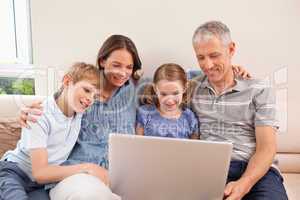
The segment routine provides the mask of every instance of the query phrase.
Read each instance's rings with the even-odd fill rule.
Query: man
[[[235,44],[231,39],[230,31],[226,25],[221,22],[216,21],[212,21],[204,24],[197,28],[193,37],[193,45],[199,65],[206,76],[194,78],[197,83],[192,101],[192,107],[199,118],[200,122],[201,139],[213,141],[224,141],[233,143],[233,149],[227,183],[224,192],[225,199],[230,200],[244,199],[255,200],[267,199],[274,200],[281,200],[288,199],[283,184],[283,180],[274,162],[274,157],[276,153],[276,132],[278,128],[275,116],[275,97],[272,88],[267,84],[262,81],[254,80],[240,80],[235,78],[232,68],[231,61],[236,49]]]

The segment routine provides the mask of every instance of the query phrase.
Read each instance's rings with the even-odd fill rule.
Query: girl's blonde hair
[[[83,80],[95,80],[96,86],[96,88],[100,88],[100,71],[98,68],[91,64],[89,64],[82,62],[77,62],[73,64],[65,74],[64,77],[66,76],[70,76],[72,78],[72,82],[75,83],[76,83]],[[64,88],[64,86],[62,85],[58,92],[54,95],[57,97],[61,94]]]
[[[158,83],[161,80],[176,81],[180,81],[184,87],[185,91],[183,95],[182,104],[181,106],[187,106],[187,105],[190,101],[190,96],[188,91],[189,85],[189,81],[187,80],[187,76],[184,69],[179,65],[174,63],[168,63],[161,65],[155,72],[153,80],[153,83],[148,83],[150,84],[145,85],[143,93],[140,98],[140,103],[143,104],[153,104],[157,106],[159,106],[159,104],[157,96],[154,90],[154,85]]]

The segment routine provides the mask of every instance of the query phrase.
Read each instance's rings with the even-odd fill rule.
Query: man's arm
[[[258,126],[255,128],[256,142],[256,150],[255,152],[249,161],[246,169],[244,173],[240,179],[234,182],[228,183],[225,189],[224,193],[227,198],[231,200],[240,199],[246,194],[250,191],[250,190],[256,183],[259,180],[264,176],[269,169],[272,163],[275,156],[277,147],[276,138],[276,131],[273,127],[269,126]]]

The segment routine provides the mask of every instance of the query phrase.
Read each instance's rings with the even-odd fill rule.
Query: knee
[[[54,188],[50,191],[50,195],[51,199],[60,200],[67,200],[65,199],[72,200],[111,200],[112,198],[111,199],[112,194],[109,188],[97,178],[93,176],[86,174],[78,174],[73,176],[69,177],[62,181]]]

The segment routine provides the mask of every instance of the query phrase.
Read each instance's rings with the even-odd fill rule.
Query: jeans
[[[7,161],[0,161],[0,200],[10,200],[14,199],[19,200],[49,200],[48,192],[44,189],[44,185],[37,184],[37,183],[32,181],[17,165],[16,163]]]
[[[286,200],[288,199],[286,191],[283,184],[283,179],[280,173],[275,168],[271,167],[268,171],[252,188],[249,193],[244,196],[242,200]],[[245,171],[248,163],[243,161],[232,161],[230,164],[229,172],[228,174],[227,183],[229,182],[238,180],[242,175]]]

